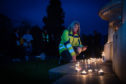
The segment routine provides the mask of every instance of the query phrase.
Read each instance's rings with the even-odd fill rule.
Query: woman
[[[80,39],[80,26],[79,22],[75,21],[71,23],[71,25],[67,28],[69,29],[65,29],[61,37],[61,41],[59,45],[59,52],[61,60],[65,62],[75,62],[76,60],[76,56],[78,56],[81,52],[86,50],[88,48],[84,46],[83,46]]]
[[[32,43],[34,39],[33,38],[31,34],[30,35],[30,30],[26,30],[26,32],[23,36],[22,38],[24,42],[23,41],[23,45],[26,57],[25,55],[26,62],[27,60],[28,62],[29,58],[30,54],[31,56],[32,50]]]

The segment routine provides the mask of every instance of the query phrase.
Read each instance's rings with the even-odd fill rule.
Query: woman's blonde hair
[[[73,31],[74,26],[77,24],[79,26],[77,34],[80,36],[80,23],[77,21],[73,21],[68,27],[69,32],[70,31]]]

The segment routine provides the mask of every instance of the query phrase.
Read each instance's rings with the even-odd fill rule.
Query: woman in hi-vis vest
[[[72,22],[68,28],[69,29],[65,29],[62,34],[61,39],[61,43],[60,41],[59,47],[60,61],[67,62],[75,62],[76,60],[76,56],[78,56],[81,52],[86,50],[87,48],[87,47],[82,45],[80,38],[80,23],[76,21]]]

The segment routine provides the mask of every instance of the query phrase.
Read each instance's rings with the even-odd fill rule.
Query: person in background
[[[42,41],[43,51],[45,48],[46,50],[49,42],[49,36],[47,32],[47,30],[43,30],[42,35]]]
[[[42,34],[43,42],[45,43],[49,43],[49,36],[47,32],[47,30],[44,30]]]
[[[11,45],[10,43],[11,47],[10,50],[11,52],[12,62],[20,62],[21,61],[20,58],[21,54],[20,56],[20,42],[19,29],[14,29],[14,31],[11,36]]]
[[[30,35],[30,30],[27,30],[25,34],[24,34],[22,38],[23,40],[23,45],[25,53],[25,60],[28,61],[29,59],[30,54],[31,56],[32,50],[32,44],[33,38],[31,34]]]
[[[48,54],[48,53],[50,46],[49,48],[49,43],[50,39],[49,41],[49,35],[46,29],[43,29],[42,36],[42,50],[47,56]]]
[[[63,32],[61,36],[61,41],[59,45],[59,51],[60,57],[60,61],[67,62],[75,62],[76,60],[76,58],[81,52],[86,50],[87,48],[87,47],[82,45],[80,38],[80,23],[77,21],[73,21],[68,28],[69,29],[65,29]]]

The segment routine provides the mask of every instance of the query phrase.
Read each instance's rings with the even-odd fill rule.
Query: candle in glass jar
[[[101,69],[98,71],[99,75],[103,75],[104,73],[105,72]]]
[[[79,65],[80,67],[80,62],[78,62],[74,65],[78,67]]]
[[[78,68],[76,65],[75,69],[78,73],[79,72],[81,71],[81,67],[78,66]]]
[[[81,73],[82,75],[86,75],[87,73],[84,69]]]
[[[95,69],[95,72],[99,71],[97,70],[99,69]]]
[[[92,71],[92,69],[89,69],[88,72],[91,73]]]
[[[88,58],[88,64],[90,64],[90,60]]]

